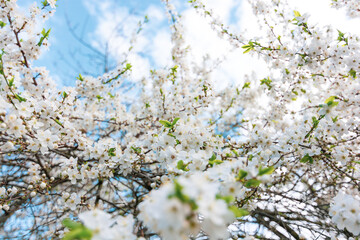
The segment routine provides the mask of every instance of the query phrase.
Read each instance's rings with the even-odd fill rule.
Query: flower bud
[[[45,189],[46,188],[46,184],[47,183],[43,182],[40,184],[40,188]]]

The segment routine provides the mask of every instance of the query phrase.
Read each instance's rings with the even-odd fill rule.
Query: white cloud
[[[330,7],[331,0],[300,0],[302,1],[294,0],[289,0],[289,4],[302,13],[303,12],[307,12],[311,14],[309,21],[311,22],[318,23],[322,25],[331,25],[343,32],[350,32],[359,34],[360,30],[358,27],[360,24],[360,19],[351,19],[347,17],[343,9],[338,10]]]
[[[171,60],[171,50],[172,46],[171,41],[171,36],[168,30],[169,29],[160,29],[156,34],[152,41],[152,43],[149,47],[149,51],[151,56],[153,60],[156,64],[157,66],[161,66],[163,67],[168,65]]]
[[[128,61],[132,64],[132,68],[136,70],[134,71],[132,71],[131,74],[132,79],[139,81],[140,80],[145,76],[146,76],[149,74],[150,68],[149,60],[137,54],[131,54],[128,59]]]
[[[153,21],[160,22],[164,20],[165,20],[166,17],[164,13],[164,9],[161,8],[161,6],[150,5],[145,12],[148,17],[149,17],[150,21]]]
[[[84,1],[90,14],[91,14],[96,18],[97,24],[94,32],[90,34],[92,45],[101,51],[105,52],[106,48],[112,58],[119,62],[124,60],[124,53],[127,53],[132,45],[131,41],[138,28],[138,22],[144,18],[142,17],[130,14],[130,9],[125,6],[118,6],[114,1],[108,0],[99,2],[94,0]],[[132,64],[134,70],[132,76],[135,80],[139,80],[149,72],[150,68],[149,59],[140,56],[143,50],[149,43],[148,39],[141,35],[139,35],[127,60]]]
[[[215,14],[226,24],[228,24],[230,23],[231,13],[241,5],[241,1],[235,0],[221,0],[223,1],[215,0],[209,0],[204,3],[208,6],[206,7],[212,9]]]
[[[220,38],[217,33],[212,30],[207,20],[200,16],[193,10],[190,9],[183,13],[185,27],[187,31],[186,37],[192,49],[193,60],[199,64],[201,63],[204,55],[208,54],[212,59],[225,58],[218,68],[213,72],[213,81],[214,79],[216,89],[223,89],[229,84],[242,84],[245,74],[251,74],[251,71],[255,71],[260,77],[264,77],[267,72],[266,64],[254,57],[250,57],[248,54],[244,55],[242,49],[233,50],[233,48],[227,41]],[[246,4],[244,7],[243,1],[229,0],[223,1],[209,0],[207,3],[207,8],[212,9],[215,16],[219,17],[220,21],[231,26],[232,31],[235,33],[239,33],[246,25],[250,18],[252,23],[257,21],[252,20],[256,17],[250,15],[252,11]],[[258,30],[253,33],[258,34]]]
[[[234,51],[227,42],[219,38],[211,28],[207,20],[197,14],[194,10],[187,7],[180,1],[175,1],[175,5],[185,10],[181,12],[184,26],[186,31],[185,38],[191,47],[191,59],[197,64],[201,64],[206,53],[213,59],[226,57],[219,69],[214,72],[213,78],[218,88],[224,88],[226,83],[238,82],[240,85],[245,74],[251,74],[252,71],[256,73],[258,78],[264,78],[268,73],[267,65],[262,61],[243,53],[241,49]],[[144,28],[143,35],[140,35],[130,58],[134,67],[134,72],[141,70],[141,74],[136,75],[136,79],[147,75],[150,68],[170,66],[171,52],[170,29],[164,26],[167,22],[162,6],[149,5],[143,13],[149,16],[150,22]],[[143,17],[132,16],[128,8],[110,4],[111,0],[102,1],[88,0],[86,4],[90,12],[98,18],[98,24],[94,36],[93,44],[99,46],[111,37],[110,50],[116,58],[120,58],[122,52],[126,51],[130,46],[129,41],[137,23]],[[226,25],[230,25],[232,32],[239,33],[247,28],[247,36],[260,36],[264,33],[257,27],[257,21],[247,1],[229,0],[209,0],[204,2],[208,8],[213,9],[214,15],[219,17]],[[344,32],[353,30],[360,25],[360,20],[350,20],[340,11],[330,8],[330,0],[289,0],[290,6],[302,13],[309,12],[311,16],[309,21],[322,25],[331,24]],[[119,26],[123,27],[122,34],[113,34]]]

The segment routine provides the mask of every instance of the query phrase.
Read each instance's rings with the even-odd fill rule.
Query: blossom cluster
[[[134,222],[133,215],[129,215],[125,217],[118,217],[114,220],[111,215],[100,210],[96,209],[90,211],[82,212],[84,213],[79,214],[79,218],[87,228],[89,228],[93,233],[92,240],[134,240],[139,239],[132,233]]]
[[[360,15],[360,4],[358,1],[340,0],[332,0],[332,6],[337,9],[342,8],[344,7],[347,11],[348,16],[353,17],[351,18],[359,17]]]
[[[213,239],[223,238],[227,236],[227,225],[232,222],[235,216],[228,206],[225,200],[221,199],[219,195],[219,184],[214,182],[209,184],[205,176],[198,173],[187,177],[183,176],[172,183],[167,184],[158,190],[154,190],[149,194],[147,198],[139,207],[141,212],[139,217],[152,231],[157,232],[166,239],[188,239],[189,236],[198,236],[200,229]]]
[[[346,229],[355,235],[360,235],[360,199],[356,196],[350,195],[343,192],[339,192],[333,200],[333,204],[331,205],[329,210],[332,217],[333,222],[336,224],[339,229]]]

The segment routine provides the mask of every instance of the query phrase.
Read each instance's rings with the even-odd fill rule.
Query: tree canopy
[[[0,0],[0,184],[0,239],[166,239],[358,239],[360,232],[359,129],[360,115],[360,40],[358,36],[327,26],[316,25],[308,20],[308,15],[290,8],[286,1],[274,0],[248,0],[264,33],[260,36],[250,36],[242,32],[234,32],[217,18],[208,6],[199,0],[192,0],[188,3],[202,16],[207,19],[215,32],[237,49],[263,60],[271,70],[265,78],[248,77],[237,81],[231,86],[220,90],[214,87],[213,71],[219,65],[216,60],[206,58],[201,66],[194,65],[189,54],[190,50],[185,38],[181,15],[169,0],[162,0],[172,33],[172,60],[166,68],[152,70],[150,77],[136,84],[139,93],[128,99],[122,86],[130,79],[130,71],[139,71],[128,61],[124,61],[104,74],[96,77],[79,74],[75,86],[59,88],[44,67],[35,67],[34,63],[48,43],[51,29],[35,30],[56,10],[56,0],[46,0],[31,5],[27,12],[21,11],[15,0]],[[360,2],[355,0],[333,0],[328,2],[335,8],[344,8],[350,17],[360,17]]]

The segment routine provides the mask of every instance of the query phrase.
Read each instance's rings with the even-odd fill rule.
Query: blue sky
[[[77,40],[71,32],[71,31],[87,44],[93,46],[94,39],[99,22],[99,17],[96,12],[91,12],[100,8],[100,4],[95,2],[78,0],[59,0],[57,6],[56,13],[46,23],[46,29],[51,27],[50,46],[49,50],[44,52],[41,57],[35,64],[39,66],[46,66],[50,71],[52,75],[60,79],[63,85],[72,85],[72,82],[79,73],[92,75],[101,74],[104,69],[100,63],[103,62],[99,54],[91,50]],[[110,0],[109,2],[119,8],[124,8],[129,9],[129,13],[136,15],[140,19],[146,15],[144,12],[148,6],[155,4],[161,6],[160,1],[154,0],[141,1],[139,0],[126,1],[122,0]],[[105,52],[104,48],[98,48],[97,51],[101,53]],[[125,11],[119,11],[119,15],[125,15]],[[109,62],[114,61],[110,56]],[[119,25],[127,23],[119,22]],[[116,9],[115,11],[110,14],[116,14]],[[99,10],[99,14],[104,13]],[[93,4],[94,10],[90,4]]]
[[[167,67],[171,66],[170,50],[171,52],[170,30],[163,5],[160,0],[58,0],[58,7],[55,14],[45,24],[46,29],[51,27],[50,42],[50,50],[44,51],[39,60],[35,62],[35,66],[45,66],[60,87],[74,84],[76,77],[79,73],[84,74],[97,75],[104,73],[104,60],[103,53],[108,52],[108,68],[114,67],[118,62],[123,60],[122,53],[128,49],[132,33],[136,31],[138,21],[143,20],[145,15],[149,16],[150,21],[144,27],[135,44],[132,53],[128,59],[133,65],[133,79],[138,80],[148,75],[150,69]],[[207,54],[213,59],[219,58],[224,59],[218,70],[214,72],[213,77],[220,87],[239,81],[252,71],[256,72],[259,78],[264,78],[267,72],[265,65],[257,60],[243,55],[241,50],[235,51],[224,41],[217,37],[217,34],[212,31],[207,22],[190,8],[186,0],[172,0],[183,16],[183,23],[186,30],[186,41],[191,47],[193,64],[201,64],[203,57]],[[203,0],[225,24],[230,26],[236,34],[245,29],[251,29],[248,34],[256,36],[260,33],[256,26],[256,21],[249,6],[242,0]],[[329,7],[331,0],[289,0],[291,5],[302,13],[307,12],[311,13],[310,21],[322,24],[332,24],[344,32],[358,29],[360,22],[355,20],[350,21],[340,13]],[[79,37],[96,51],[90,50],[74,38],[69,29],[69,25]],[[26,6],[35,1],[33,0],[18,0],[19,5]],[[39,5],[41,0],[35,0]]]
[[[106,52],[105,45],[109,44],[109,68],[114,67],[117,61],[122,60],[120,54],[128,49],[131,35],[137,28],[137,22],[144,19],[146,14],[149,18],[149,22],[145,25],[135,45],[134,52],[129,58],[134,67],[135,78],[139,79],[147,74],[151,69],[169,66],[171,61],[170,54],[171,49],[170,30],[164,7],[160,0],[106,0],[102,1],[88,0],[59,0],[56,12],[45,24],[46,29],[51,28],[50,41],[50,48],[41,55],[40,59],[35,62],[35,66],[45,66],[56,80],[60,86],[72,85],[79,73],[94,75],[102,74],[104,70],[104,59],[102,53]],[[211,51],[217,50],[218,42],[208,41],[206,45],[200,38],[209,38],[210,27],[190,8],[186,1],[175,0],[174,3],[184,16],[184,25],[190,26],[189,41],[197,42],[194,46],[195,51],[202,49],[195,58],[200,62],[207,51],[204,47]],[[219,12],[224,18],[225,24],[231,18],[235,24],[238,20],[236,14],[242,1],[224,0],[220,5],[218,1],[210,0]],[[71,33],[70,28],[80,38],[97,51],[94,51],[80,43]],[[221,47],[215,55],[219,56],[221,52],[229,52]],[[34,1],[24,0],[20,4],[28,5]],[[216,38],[216,33],[210,33],[211,36]],[[207,32],[204,32],[204,24]]]

